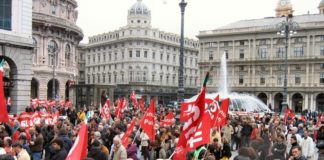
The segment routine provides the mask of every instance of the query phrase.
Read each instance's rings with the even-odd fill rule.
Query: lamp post
[[[284,114],[286,109],[288,105],[288,100],[287,83],[288,65],[288,47],[289,37],[295,34],[297,34],[297,31],[296,31],[299,27],[298,23],[293,21],[292,18],[293,18],[292,14],[288,14],[290,15],[286,16],[286,19],[278,24],[278,26],[279,32],[278,30],[277,35],[280,35],[285,37],[285,55],[284,59],[285,69],[284,74],[283,95],[283,99],[281,113]]]
[[[58,46],[56,42],[52,40],[48,43],[48,51],[51,55],[52,57],[53,73],[52,89],[52,99],[55,100],[55,93],[56,95],[55,88],[55,75],[56,59],[58,51]]]
[[[184,59],[184,18],[185,8],[187,4],[184,0],[182,0],[179,4],[181,11],[181,26],[180,49],[179,63],[178,80],[178,102],[183,102],[184,100],[184,91],[185,93],[184,86],[184,67],[183,63]]]

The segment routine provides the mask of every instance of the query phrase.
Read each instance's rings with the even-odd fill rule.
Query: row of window
[[[0,29],[9,30],[11,30],[12,26],[12,1],[10,0],[1,0],[0,3]]]
[[[107,67],[106,66],[106,65],[99,66],[95,67],[87,67],[88,74],[89,73],[96,72],[101,72],[101,67],[102,69],[102,71],[106,71],[106,67],[108,70],[115,70],[119,69],[118,65],[119,66],[122,68],[120,69],[124,69],[124,65],[123,63],[120,65],[122,66],[116,64],[112,65],[107,65]],[[159,68],[162,72],[165,67],[167,72],[171,71],[176,72],[177,72],[178,67],[172,66],[168,66],[156,64],[152,64],[152,69],[155,70]],[[195,69],[184,69],[184,74],[197,74],[197,70]],[[147,70],[147,66],[146,68],[145,66],[143,70]],[[132,70],[131,66],[129,69],[130,70]]]
[[[144,35],[149,35],[148,30],[143,30],[137,29],[136,32],[136,34],[133,33],[133,30],[121,31],[121,33],[117,32],[118,33],[111,33],[107,35],[104,35],[99,37],[95,37],[89,38],[89,43],[91,43],[103,41],[105,40],[119,38],[120,33],[122,38],[123,37],[127,34],[130,35],[141,35],[144,33]],[[175,43],[180,43],[180,37],[179,37],[168,35],[161,33],[160,35],[159,33],[159,38],[163,40],[171,41]],[[193,47],[197,47],[199,46],[197,42],[195,42],[192,40],[185,40],[184,43],[184,45],[188,45]],[[156,32],[152,32],[152,36],[154,37],[158,37],[157,36]]]
[[[209,42],[205,43],[205,46],[210,48],[214,47],[218,47],[218,45],[226,47],[231,46],[233,46],[233,42],[235,46],[241,46],[248,45],[248,41],[246,40],[240,40],[238,41],[234,41],[236,42],[231,41],[213,42]],[[307,39],[307,37],[294,37],[296,38],[291,38],[290,41],[296,43],[306,43]],[[270,39],[259,39],[257,40],[256,40],[258,45],[270,45]],[[274,39],[274,43],[277,44],[283,44],[285,43],[285,39],[283,38],[277,38],[279,39]],[[318,35],[317,37],[316,35],[316,40],[319,41],[324,41],[324,35]],[[200,45],[204,45],[203,43]]]
[[[92,75],[92,82],[91,80],[91,76],[89,75],[88,74],[87,81],[88,84],[93,83],[106,83],[121,82],[125,82],[125,77],[124,73],[123,73],[118,76],[117,74],[108,74],[107,78],[107,82],[106,81],[106,76],[107,75],[103,74]],[[147,76],[146,72],[140,71],[130,71],[129,73],[129,77],[128,82],[148,82]],[[166,75],[164,80],[164,75],[159,75],[159,79],[157,79],[155,74],[152,74],[150,82],[158,82],[163,83],[164,81],[165,80],[165,83],[168,84],[170,83],[175,84],[177,83],[177,79],[176,75],[173,75],[172,78],[172,82],[171,80],[171,76],[167,75]],[[187,78],[185,75],[184,79],[184,83],[190,85],[197,85],[197,77],[191,77]],[[119,78],[121,79],[116,79]]]
[[[105,62],[115,60],[115,61],[118,60],[119,55],[118,54],[116,51],[114,54],[114,59],[112,59],[112,53],[109,53],[107,58],[107,54],[102,54],[92,55],[92,62],[93,64],[96,63],[101,62],[102,59],[104,63]],[[148,58],[148,51],[140,52],[142,51],[136,50],[135,53],[133,51],[129,51],[128,54],[128,58],[134,58],[132,57],[141,58]],[[185,57],[184,58],[184,62],[185,66],[187,64],[191,66],[193,65],[197,66],[198,65],[197,58],[189,57],[191,58]],[[165,57],[167,62],[176,63],[178,62],[178,60],[176,55],[172,55],[172,61],[171,60],[171,55],[169,54],[168,53]],[[156,52],[152,52],[152,57],[151,57],[154,61],[157,57],[157,53]],[[160,53],[159,56],[159,60],[162,61],[164,60],[164,55],[166,54]],[[121,58],[124,59],[125,57],[125,53],[123,52],[121,52]],[[91,61],[91,57],[89,54],[88,57],[88,61],[86,62],[90,63]],[[188,64],[188,60],[189,58],[189,62]],[[96,57],[97,55],[97,59]]]
[[[258,59],[265,59],[269,58],[270,54],[269,56],[268,48],[262,47],[261,46],[258,50],[257,55]],[[304,47],[295,47],[293,50],[293,57],[303,57],[304,55],[305,50]],[[284,57],[286,54],[286,48],[284,47],[278,47],[276,51],[276,58],[284,58]],[[244,59],[245,51],[244,49],[239,49],[239,57],[240,59]],[[213,51],[209,51],[208,55],[208,59],[211,60],[215,59],[214,58],[214,53]],[[324,45],[322,46],[320,46],[320,56],[324,56]],[[227,59],[229,55],[229,50],[227,50],[225,49],[224,51],[226,55]]]

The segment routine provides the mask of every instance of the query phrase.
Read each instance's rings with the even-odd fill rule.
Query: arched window
[[[70,66],[71,64],[71,49],[69,44],[67,44],[65,48],[65,64],[66,66]]]
[[[57,66],[58,62],[58,45],[54,40],[50,40],[48,43],[48,65],[53,66],[53,65]]]
[[[33,36],[33,43],[34,49],[33,47],[33,52],[32,56],[33,64],[37,64],[37,41]]]

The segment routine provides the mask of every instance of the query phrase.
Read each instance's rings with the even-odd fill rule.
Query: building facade
[[[217,29],[208,31],[201,31],[198,36],[200,44],[200,53],[199,61],[200,77],[203,77],[206,71],[212,71],[212,76],[210,84],[210,91],[217,92],[220,72],[220,58],[222,54],[226,54],[228,65],[228,77],[230,90],[236,92],[243,92],[252,94],[258,97],[273,110],[280,111],[282,107],[285,66],[286,45],[285,38],[276,34],[278,30],[277,25],[281,22],[286,20],[286,15],[294,13],[289,0],[279,0],[276,10],[276,17],[270,17],[262,19],[245,20],[239,21]],[[288,38],[288,72],[287,76],[288,96],[288,104],[294,111],[299,112],[304,110],[315,111],[319,110],[324,111],[324,16],[323,12],[324,8],[324,1],[321,1],[319,7],[319,14],[294,15],[293,20],[299,24],[298,33]]]
[[[151,12],[141,0],[137,0],[137,2],[128,10],[127,25],[117,30],[89,37],[89,43],[83,48],[85,51],[85,81],[86,85],[96,85],[97,90],[92,94],[94,98],[92,103],[97,104],[101,93],[106,92],[111,100],[119,97],[128,96],[132,91],[136,91],[139,96],[142,95],[148,99],[154,96],[161,105],[173,100],[177,100],[178,78],[179,60],[180,36],[172,33],[164,32],[151,26]],[[197,93],[198,69],[198,42],[194,40],[185,38],[184,64],[185,72],[185,92],[187,98]]]
[[[74,0],[33,0],[33,14],[32,25],[33,43],[35,47],[32,53],[32,70],[34,73],[31,82],[31,89],[30,96],[31,98],[46,99],[54,99],[58,100],[73,99],[74,95],[73,84],[75,84],[78,79],[78,70],[77,66],[78,62],[77,48],[80,41],[82,40],[83,36],[82,30],[76,25],[77,17],[78,19],[77,2]]]
[[[5,94],[6,98],[11,98],[11,113],[18,113],[24,110],[24,109],[29,103],[29,96],[32,76],[33,72],[31,69],[32,62],[31,59],[33,46],[32,39],[32,0],[2,0],[0,3],[0,12],[1,10],[0,19],[0,61],[4,60],[4,67],[5,67],[3,80],[4,84]]]

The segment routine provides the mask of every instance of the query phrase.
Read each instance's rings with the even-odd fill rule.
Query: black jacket
[[[93,158],[95,160],[107,160],[107,156],[99,149],[101,148],[93,147],[92,147],[88,153],[88,157]]]
[[[56,152],[53,156],[51,156],[50,160],[65,160],[67,156],[67,153],[65,149],[63,147],[61,150]]]

